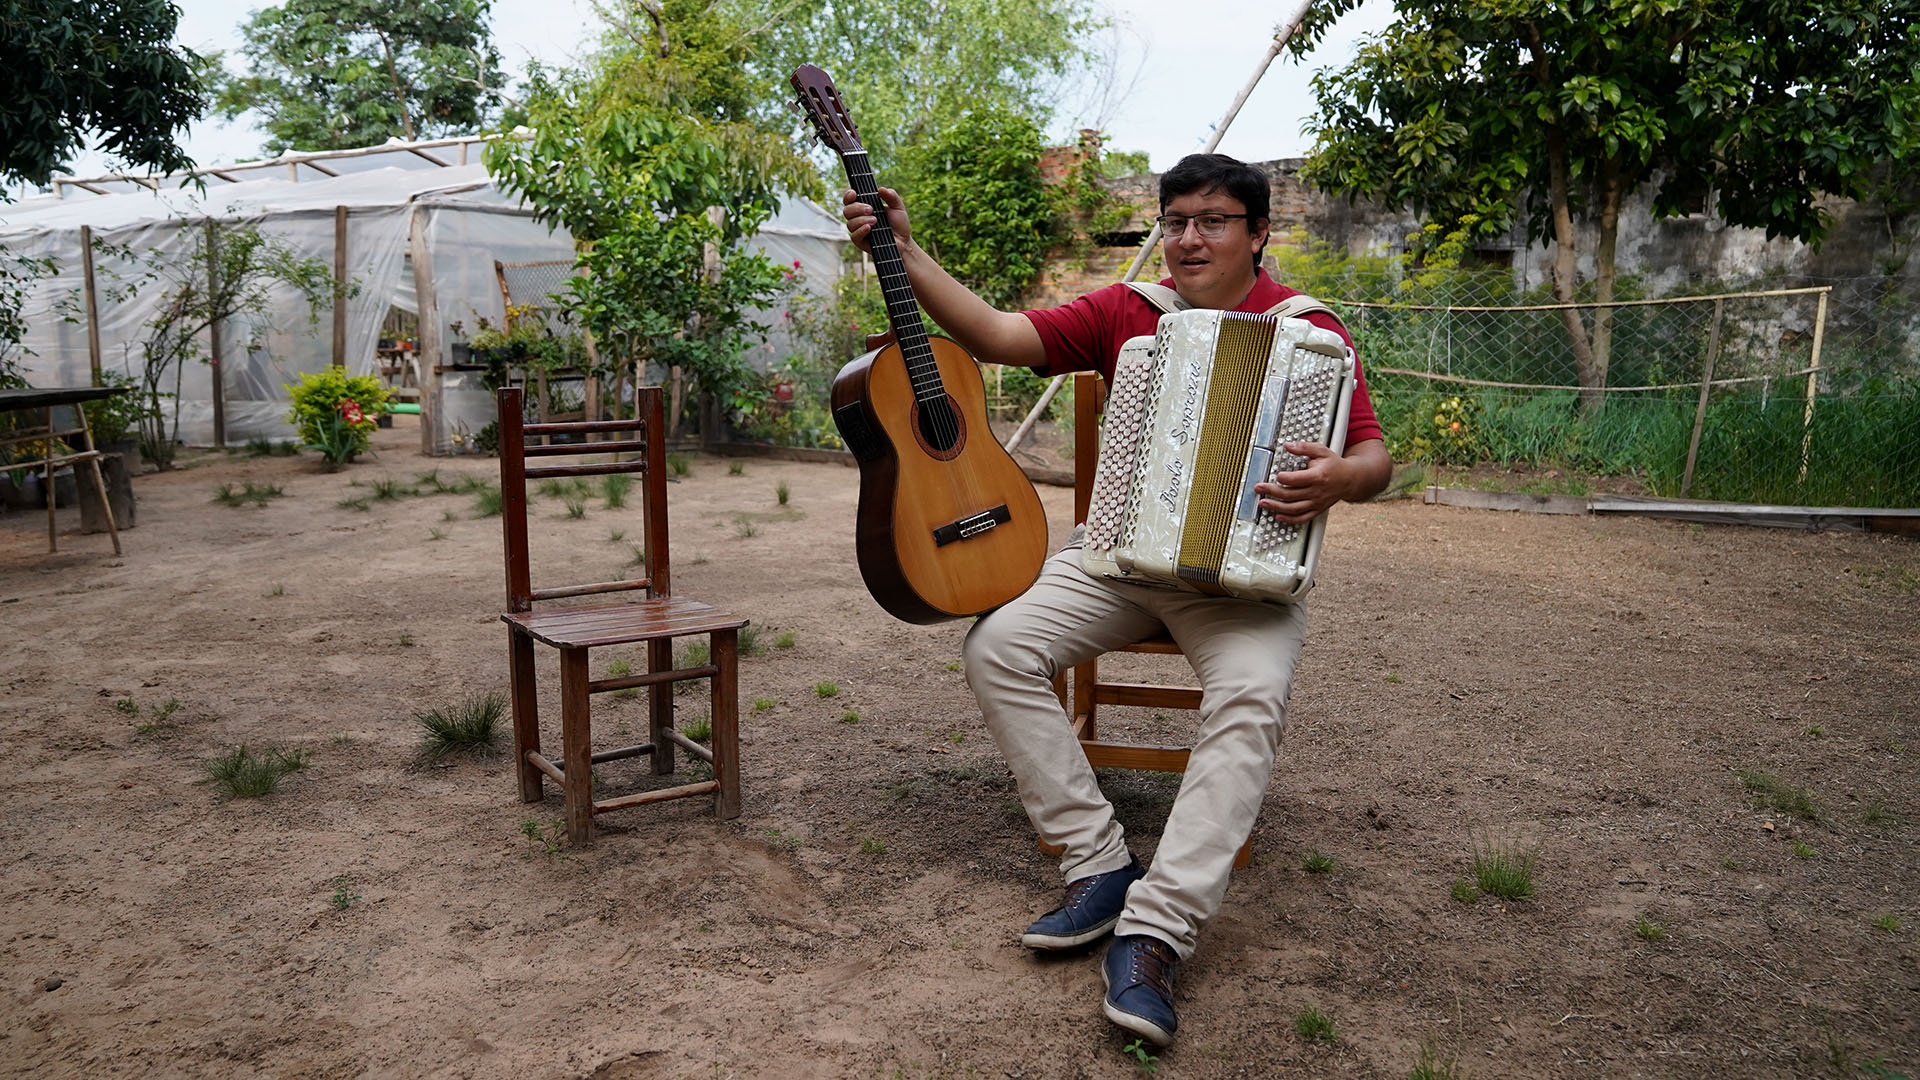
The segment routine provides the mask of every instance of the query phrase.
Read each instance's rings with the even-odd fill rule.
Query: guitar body
[[[1047,554],[1047,522],[1040,500],[1019,466],[994,438],[988,425],[984,386],[973,357],[946,338],[926,337],[957,424],[957,436],[929,435],[900,347],[892,343],[843,367],[832,387],[831,404],[844,441],[859,461],[861,484],[856,540],[859,565],[868,590],[886,611],[905,622],[926,623],[984,613],[1022,594],[1037,577]]]

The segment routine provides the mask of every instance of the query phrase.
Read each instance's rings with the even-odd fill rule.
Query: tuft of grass
[[[1801,859],[1813,859],[1816,854],[1816,850],[1810,843],[1796,838],[1791,842],[1790,849],[1794,856]]]
[[[1334,867],[1334,860],[1316,849],[1309,848],[1303,861],[1302,867],[1305,872],[1316,874],[1322,874],[1330,872]]]
[[[160,704],[149,704],[147,708],[147,718],[135,725],[135,734],[152,734],[166,729],[172,726],[171,717],[181,708],[181,702],[176,698],[171,698]]]
[[[398,644],[403,647],[413,647],[415,643],[411,633],[402,631],[399,635],[398,640]]]
[[[447,531],[439,528],[429,527],[429,537],[430,541],[437,541],[444,540],[448,535]]]
[[[1808,791],[1790,784],[1771,773],[1758,770],[1742,770],[1737,774],[1756,805],[1763,806],[1810,822],[1818,820],[1818,812]]]
[[[687,723],[682,730],[683,734],[690,739],[700,742],[708,742],[712,736],[712,727],[710,719],[706,717],[701,717]]]
[[[290,456],[297,453],[298,447],[294,442],[286,440],[273,440],[263,436],[257,436],[247,440],[244,447],[244,453],[252,457],[275,456]]]
[[[1896,916],[1889,913],[1884,913],[1873,917],[1872,926],[1877,929],[1897,934],[1902,928],[1902,921]]]
[[[140,711],[138,703],[132,697],[128,696],[117,699],[113,702],[113,707],[122,714],[130,716],[138,716]]]
[[[636,566],[645,564],[647,556],[646,549],[643,544],[630,544],[631,559],[627,565]]]
[[[840,688],[836,682],[828,681],[816,683],[814,690],[817,696],[823,699],[836,697],[840,692]]]
[[[412,483],[417,492],[422,491],[436,494],[445,493],[451,490],[449,485],[441,479],[438,468],[416,473]]]
[[[245,743],[209,761],[206,767],[209,781],[214,785],[217,796],[222,800],[261,797],[273,792],[284,777],[307,767],[310,759],[307,751],[273,749],[256,756]]]
[[[759,628],[752,625],[741,626],[737,632],[737,644],[739,655],[743,656],[756,656],[766,653],[766,648],[759,642]]]
[[[1450,888],[1450,894],[1452,899],[1459,903],[1468,904],[1474,903],[1480,897],[1480,891],[1478,887],[1472,880],[1465,878],[1459,878],[1454,881]]]
[[[239,507],[249,505],[265,507],[271,499],[285,496],[283,490],[278,484],[265,484],[257,485],[251,481],[247,481],[237,490],[232,483],[222,483],[216,490],[211,501],[230,507]]]
[[[960,660],[946,662],[945,669],[950,672],[958,672],[963,669],[963,665]]]
[[[610,474],[602,477],[601,494],[607,509],[622,509],[625,505],[627,496],[630,492],[634,482],[631,474]]]
[[[281,583],[274,583],[265,595],[269,597],[280,597],[285,595],[285,586]]]
[[[349,509],[364,512],[369,510],[370,506],[368,499],[364,497],[347,497],[338,500],[336,504],[337,508]]]
[[[454,705],[414,712],[413,721],[421,730],[421,741],[414,754],[415,766],[424,766],[435,763],[455,754],[490,756],[497,752],[501,738],[501,722],[506,710],[506,698],[496,690],[470,694]]]
[[[475,497],[473,512],[475,517],[481,518],[500,515],[504,507],[504,494],[497,486],[481,482],[471,489]]]
[[[751,538],[757,535],[757,527],[751,520],[743,518],[737,522],[735,532],[736,536],[743,539]]]
[[[781,506],[786,506],[789,502],[791,492],[790,487],[787,481],[781,480],[776,485],[775,491],[777,504]]]
[[[1392,684],[1397,684],[1403,681],[1402,676],[1397,673],[1388,673],[1385,677],[1385,681]]]
[[[1897,815],[1889,811],[1882,804],[1871,804],[1862,811],[1861,818],[1864,825],[1877,826],[1897,823],[1899,819]]]
[[[331,901],[333,909],[337,911],[345,911],[354,903],[363,898],[350,890],[351,881],[347,875],[341,875],[335,879],[335,889]]]
[[[795,835],[776,829],[767,829],[766,836],[768,843],[773,847],[786,850],[795,850],[801,845],[801,840]]]
[[[856,724],[860,722],[862,716],[855,710],[849,709],[844,711],[840,717],[840,722],[848,724]]]
[[[736,460],[729,463],[727,471],[727,475],[732,476],[740,476],[744,475],[744,462]]]
[[[882,840],[870,835],[862,838],[859,847],[863,854],[874,856],[885,855],[888,845]]]
[[[687,643],[678,663],[679,667],[696,667],[708,665],[711,657],[711,651],[710,642],[703,640]]]
[[[1309,1005],[1296,1014],[1294,1022],[1296,1033],[1303,1039],[1311,1043],[1335,1043],[1339,1037],[1333,1019],[1314,1007]]]
[[[1435,1043],[1430,1039],[1424,1041],[1413,1068],[1408,1075],[1408,1080],[1466,1080],[1466,1074],[1459,1069],[1456,1059],[1450,1055],[1443,1056]]]
[[[608,543],[618,543],[624,540],[626,533],[626,529],[609,529]]]
[[[1490,844],[1484,847],[1476,846],[1473,853],[1470,873],[1473,883],[1479,892],[1507,901],[1516,901],[1529,898],[1534,892],[1533,872],[1536,861],[1536,855],[1503,844]]]
[[[375,480],[372,485],[372,499],[376,501],[393,501],[416,494],[414,490],[389,477]]]
[[[756,713],[772,709],[778,704],[775,699],[761,697],[763,698],[755,698],[752,704],[752,710]]]
[[[773,644],[775,649],[790,649],[796,644],[797,638],[796,632],[791,630],[784,630],[776,637]]]
[[[1815,724],[1804,727],[1804,734],[1811,738],[1821,738],[1824,734],[1824,726]]]
[[[543,850],[547,855],[559,857],[561,850],[561,841],[566,823],[564,818],[556,819],[546,826],[534,818],[524,818],[519,827],[519,834],[527,839],[535,847]]]
[[[704,565],[710,561],[707,555],[703,552],[696,549],[690,561],[693,566]]]
[[[1668,936],[1668,930],[1665,925],[1654,921],[1643,915],[1637,919],[1633,929],[1634,935],[1641,940],[1651,943],[1660,941]]]
[[[665,459],[671,476],[684,478],[690,475],[690,460],[684,454],[668,454]]]
[[[451,510],[443,512],[441,520],[444,522],[451,522],[460,520],[458,514]]]
[[[586,503],[583,498],[569,495],[564,500],[567,518],[575,520],[582,519],[586,516]]]

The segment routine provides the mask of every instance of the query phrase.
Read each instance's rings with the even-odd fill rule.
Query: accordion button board
[[[1295,318],[1189,309],[1160,318],[1155,336],[1130,339],[1121,350],[1108,394],[1081,558],[1084,570],[1097,576],[1269,602],[1295,602],[1308,590],[1325,525],[1325,514],[1302,526],[1279,521],[1259,507],[1254,485],[1305,465],[1305,459],[1283,449],[1286,442],[1316,442],[1342,452],[1353,387],[1354,358],[1340,335]]]

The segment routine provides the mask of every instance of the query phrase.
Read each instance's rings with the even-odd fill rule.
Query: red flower
[[[798,259],[795,259],[792,264],[794,268],[798,269],[802,267],[802,261]]]
[[[358,424],[364,422],[364,416],[357,402],[352,399],[344,399],[339,404],[340,410],[347,421],[353,424]]]

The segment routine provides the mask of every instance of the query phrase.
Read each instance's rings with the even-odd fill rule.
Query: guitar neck
[[[871,252],[887,307],[890,326],[903,355],[916,400],[924,402],[941,398],[945,393],[919,307],[915,298],[865,149],[857,149],[841,155],[851,186],[861,201],[876,209],[877,222],[869,234]]]

